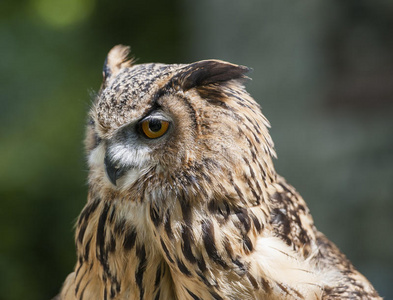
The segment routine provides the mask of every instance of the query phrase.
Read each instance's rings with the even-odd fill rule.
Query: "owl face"
[[[134,182],[140,175],[143,171],[158,164],[158,160],[151,154],[158,148],[165,148],[165,143],[173,130],[173,120],[169,114],[160,109],[156,109],[143,116],[139,119],[133,120],[115,132],[112,138],[107,140],[104,162],[107,175],[112,184],[117,185],[117,180],[124,177],[128,183]]]
[[[86,145],[91,173],[97,178],[104,178],[100,183],[115,189],[127,189],[140,179],[151,173],[165,177],[175,176],[188,170],[194,173],[197,166],[208,163],[215,164],[220,161],[219,169],[228,168],[240,157],[257,155],[248,149],[253,141],[265,138],[267,122],[262,115],[258,106],[244,90],[241,82],[248,68],[214,60],[203,61],[187,65],[144,64],[136,65],[125,59],[129,49],[119,46],[111,51],[104,66],[104,82],[90,113],[91,120],[87,133]],[[261,148],[253,151],[263,151],[263,144]],[[245,113],[252,115],[245,118]],[[247,129],[253,130],[252,135]]]

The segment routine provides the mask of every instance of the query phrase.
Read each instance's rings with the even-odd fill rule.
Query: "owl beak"
[[[108,178],[112,184],[116,186],[117,181],[121,176],[125,174],[127,168],[119,166],[119,164],[115,162],[113,162],[106,153],[104,161],[106,173]]]

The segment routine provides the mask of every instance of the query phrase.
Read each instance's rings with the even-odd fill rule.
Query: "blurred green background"
[[[275,166],[299,191],[308,203],[319,229],[328,235],[369,279],[386,299],[393,299],[393,48],[393,0],[284,0],[280,1],[254,0],[147,1],[61,0],[1,0],[0,5],[0,282],[1,299],[49,299],[57,293],[63,281],[75,264],[73,225],[86,200],[86,180],[87,172],[83,150],[85,116],[90,104],[90,92],[98,89],[101,82],[101,68],[109,48],[120,43],[130,45],[139,62],[188,62],[210,58],[217,58],[253,67],[248,89],[259,102],[272,125],[271,133],[275,142],[279,158]]]

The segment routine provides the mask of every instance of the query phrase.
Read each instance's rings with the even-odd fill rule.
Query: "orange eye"
[[[164,135],[167,131],[169,127],[169,122],[167,121],[162,120],[158,119],[149,119],[141,122],[141,128],[143,132],[148,138],[153,139],[158,138]]]

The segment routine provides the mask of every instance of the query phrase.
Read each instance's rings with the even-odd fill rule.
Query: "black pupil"
[[[162,125],[161,120],[153,119],[149,121],[149,129],[153,132],[157,132],[161,129]]]

